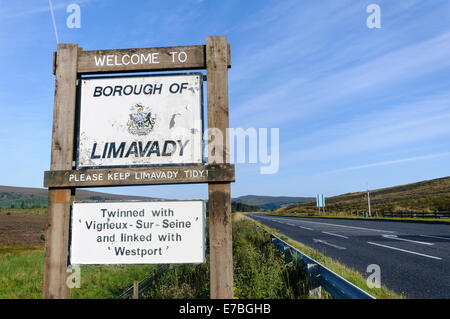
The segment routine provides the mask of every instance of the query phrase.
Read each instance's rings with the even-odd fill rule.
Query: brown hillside
[[[421,211],[450,210],[450,177],[441,178],[374,190],[370,190],[371,206],[371,211]],[[332,197],[326,199],[326,211],[332,213],[348,213],[356,211],[367,211],[367,192],[355,192]],[[295,211],[298,213],[315,213],[317,210],[315,200],[309,202],[293,205],[279,209],[277,212],[284,213],[291,213]]]

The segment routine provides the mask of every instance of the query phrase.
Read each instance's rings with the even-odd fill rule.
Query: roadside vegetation
[[[261,229],[256,228],[256,222],[239,213],[233,213],[234,296],[241,299],[252,298],[308,298],[306,273],[291,264],[286,267],[283,254],[272,247],[272,242],[269,234]],[[114,298],[118,296],[136,280],[140,281],[152,274],[154,279],[143,298],[209,298],[209,257],[207,263],[199,265],[186,264],[176,265],[81,266],[81,288],[72,290],[72,298]],[[44,255],[44,242],[42,226],[45,226],[46,220],[44,209],[32,209],[26,210],[12,209],[0,211],[0,216],[4,223],[0,224],[4,229],[0,234],[0,298],[42,298],[42,290]],[[311,257],[378,298],[396,298],[401,297],[385,288],[368,290],[364,276],[342,265],[310,248],[286,238],[272,229],[267,229]],[[4,245],[9,242],[18,243],[13,245]],[[24,231],[18,233],[19,225]],[[30,222],[33,217],[38,219]]]
[[[285,266],[284,255],[273,247],[270,236],[261,229],[256,228],[255,223],[240,214],[233,214],[234,284],[234,296],[241,299],[254,298],[308,298],[306,274],[292,264]],[[151,275],[154,279],[148,290],[144,293],[143,298],[209,298],[209,262],[198,265],[189,264],[179,265],[136,265],[118,266],[114,265],[96,266],[81,266],[81,288],[72,289],[72,298],[76,299],[85,298],[115,298],[132,285],[134,280],[141,280]],[[0,248],[0,298],[42,298],[44,254],[44,245],[32,247],[18,246],[4,246]]]
[[[297,241],[293,240],[278,232],[274,229],[252,220],[256,224],[260,225],[264,229],[273,234],[294,247],[306,255],[315,260],[339,275],[378,299],[395,299],[404,298],[404,292],[396,293],[382,285],[381,288],[369,288],[366,281],[367,277],[353,269],[340,263],[333,259],[324,255],[318,251]]]

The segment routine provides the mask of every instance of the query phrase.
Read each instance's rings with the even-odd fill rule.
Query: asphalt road
[[[401,292],[407,298],[450,298],[450,225],[438,224],[379,221],[353,220],[269,216],[260,214],[253,214],[249,216],[262,223],[293,239],[317,250],[324,254],[356,270],[367,277],[370,273],[366,273],[368,265],[375,264],[379,265],[381,270],[381,284],[400,294]]]

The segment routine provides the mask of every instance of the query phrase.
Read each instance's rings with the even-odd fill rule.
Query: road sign
[[[178,263],[205,263],[205,202],[200,200],[189,200],[191,201],[121,202],[73,202],[71,225],[70,264],[75,265],[100,264],[155,264]]]
[[[202,96],[203,78],[202,74],[196,74],[184,74],[156,76],[86,78],[81,80],[80,99],[80,118],[78,142],[77,164],[78,168],[95,167],[135,166],[169,164],[202,164],[202,152],[203,148],[202,139],[203,130],[202,119]]]
[[[325,207],[325,198],[323,194],[317,194],[316,197],[316,207]]]
[[[230,183],[234,181],[234,167],[229,162],[229,152],[226,134],[215,135],[209,131],[208,139],[214,135],[214,143],[208,143],[208,166],[202,161],[202,73],[173,74],[133,77],[85,77],[94,74],[206,69],[207,89],[207,110],[208,128],[212,131],[226,132],[229,126],[228,87],[228,69],[231,65],[230,48],[225,36],[206,37],[206,45],[176,47],[119,49],[85,51],[75,43],[58,43],[58,50],[53,55],[53,73],[55,77],[55,90],[50,170],[45,172],[44,181],[49,193],[48,205],[49,225],[46,234],[46,250],[44,267],[43,298],[70,298],[70,288],[66,284],[70,233],[70,215],[77,187],[90,187],[194,183],[208,183],[210,260],[210,298],[233,298],[233,271],[231,217],[231,194]],[[76,262],[78,257],[75,243],[71,262]],[[105,234],[116,241],[114,234]],[[91,247],[86,244],[84,250],[89,251]],[[160,100],[165,93],[167,100]]]

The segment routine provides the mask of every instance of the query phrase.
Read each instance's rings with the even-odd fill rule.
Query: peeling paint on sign
[[[121,77],[87,78],[81,80],[79,137],[77,159],[77,168],[87,167],[139,166],[148,165],[175,164],[201,164],[203,147],[202,136],[202,73],[193,74],[178,74],[159,76]]]

